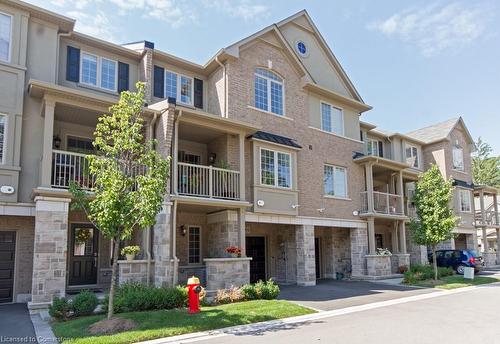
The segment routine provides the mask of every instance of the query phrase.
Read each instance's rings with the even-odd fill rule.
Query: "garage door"
[[[15,254],[16,232],[12,231],[0,231],[0,303],[12,302],[13,300],[14,267],[15,259]]]

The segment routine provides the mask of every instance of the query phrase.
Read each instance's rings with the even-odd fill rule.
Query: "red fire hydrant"
[[[194,276],[192,276],[192,277],[188,279],[188,297],[189,301],[188,308],[188,313],[193,314],[200,312],[199,301],[199,295],[203,288],[202,287],[198,278]]]

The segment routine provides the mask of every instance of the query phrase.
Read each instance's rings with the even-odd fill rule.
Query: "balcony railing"
[[[486,211],[485,214],[485,222],[484,224],[482,219],[481,212],[482,211],[476,211],[475,216],[475,221],[477,226],[484,226],[482,225],[491,226],[498,226],[499,224],[499,219],[500,213],[497,217],[497,213],[493,210],[491,211]]]
[[[415,219],[417,218],[417,214],[416,207],[409,201],[408,200],[406,207],[406,215],[410,218]]]
[[[89,174],[89,165],[85,154],[57,150],[53,150],[51,185],[56,188],[69,188],[71,182],[74,182],[78,184],[84,189],[89,190],[94,183],[94,177]]]
[[[374,207],[374,212],[377,213],[392,215],[405,215],[402,207],[402,196],[394,194],[373,191]],[[368,206],[368,192],[364,190],[361,194],[361,206],[360,213],[366,213],[369,211]]]
[[[177,190],[179,195],[209,198],[236,200],[240,200],[240,172],[218,168],[211,166],[205,166],[178,162],[178,185]]]

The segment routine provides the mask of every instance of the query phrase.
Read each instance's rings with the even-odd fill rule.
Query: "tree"
[[[131,238],[133,231],[138,228],[147,228],[155,224],[155,218],[160,209],[167,184],[169,165],[169,159],[163,159],[159,153],[154,150],[155,140],[144,143],[143,131],[144,125],[143,112],[145,87],[143,83],[137,83],[137,92],[126,91],[122,92],[118,103],[110,107],[110,113],[100,117],[94,133],[95,137],[93,143],[97,153],[86,157],[89,163],[89,173],[95,180],[90,194],[81,189],[79,185],[74,183],[69,187],[74,199],[73,208],[84,210],[88,218],[104,237],[112,240],[113,245],[112,256],[112,276],[109,296],[108,313],[108,320],[113,316],[113,305],[117,273],[117,260],[121,241]]]
[[[491,156],[492,149],[490,145],[479,138],[476,143],[477,151],[473,154],[472,161],[473,180],[475,184],[492,186],[495,187],[500,188],[500,156]]]
[[[450,206],[453,191],[452,180],[445,180],[436,165],[432,165],[430,169],[420,175],[415,190],[413,198],[418,216],[410,224],[410,228],[412,232],[412,238],[415,243],[419,245],[431,246],[433,255],[433,262],[435,279],[438,279],[436,256],[436,248],[437,244],[453,237],[452,230],[455,226],[457,221]]]

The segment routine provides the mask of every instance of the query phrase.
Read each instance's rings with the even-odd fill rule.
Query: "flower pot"
[[[126,254],[126,260],[129,261],[129,262],[134,260],[135,258],[135,254]]]

